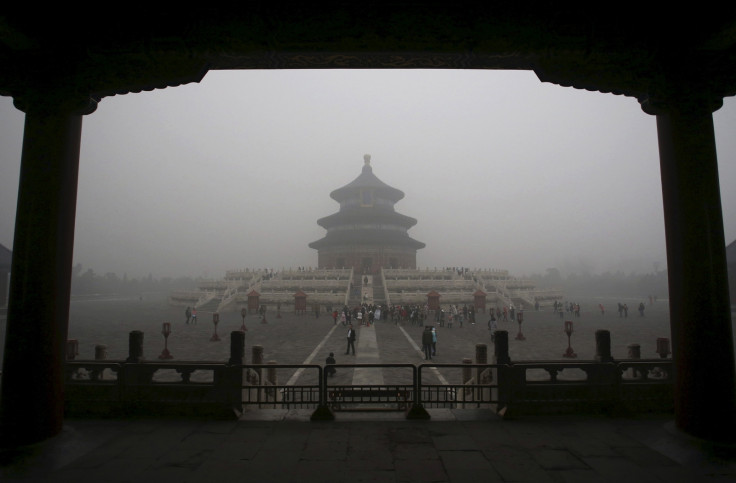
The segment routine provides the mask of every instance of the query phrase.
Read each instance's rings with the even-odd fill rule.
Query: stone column
[[[721,98],[709,99],[706,91],[698,86],[680,86],[677,90],[641,103],[645,112],[656,115],[665,221],[673,360],[675,369],[675,417],[677,426],[692,435],[711,440],[732,440],[736,425],[736,383],[722,211],[712,112],[721,106]]]
[[[82,115],[94,111],[93,102],[67,103],[63,95],[41,97],[29,95],[26,103],[16,97],[15,105],[26,112],[14,240],[3,371],[0,423],[2,437],[11,444],[33,443],[60,433],[63,421],[63,374],[68,321]]]

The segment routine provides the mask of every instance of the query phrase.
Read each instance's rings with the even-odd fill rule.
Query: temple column
[[[2,381],[2,396],[0,410],[0,431],[4,444],[17,445],[39,441],[59,433],[63,424],[65,343],[67,336],[82,116],[94,110],[95,102],[70,103],[62,96],[29,96],[27,105],[16,97],[15,106],[26,112],[14,240]]]
[[[706,98],[696,98],[698,89],[681,89],[679,95],[667,95],[667,103],[642,102],[645,112],[656,115],[661,171],[667,254],[671,328],[675,369],[675,416],[677,427],[692,435],[715,441],[733,440],[736,429],[736,382],[724,234],[716,149],[712,112],[722,105],[720,99],[714,103]]]

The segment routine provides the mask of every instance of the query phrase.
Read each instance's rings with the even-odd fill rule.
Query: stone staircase
[[[348,305],[350,308],[361,305],[362,303],[363,286],[362,277],[353,277],[353,288],[350,293],[348,297]]]
[[[197,307],[198,312],[216,312],[221,300],[219,297],[215,297],[202,305]]]
[[[373,295],[373,300],[374,304],[386,304],[385,288],[383,283],[383,279],[382,268],[380,272],[372,277]]]

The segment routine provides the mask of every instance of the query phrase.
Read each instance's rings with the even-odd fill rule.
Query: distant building
[[[395,211],[394,204],[404,197],[404,193],[384,183],[374,175],[370,163],[370,155],[365,155],[361,174],[350,183],[333,191],[329,196],[341,205],[338,212],[318,220],[318,224],[327,230],[325,237],[308,245],[318,251],[318,267],[326,269],[353,268],[356,273],[376,273],[382,268],[416,268],[416,258],[417,250],[424,248],[425,244],[411,238],[407,230],[417,223],[416,219],[401,214]]]

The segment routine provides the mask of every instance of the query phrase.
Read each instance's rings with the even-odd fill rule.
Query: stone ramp
[[[381,360],[374,326],[360,326],[358,330],[358,338],[356,346],[356,355],[355,362],[359,364],[374,364],[381,363]],[[353,385],[383,385],[384,383],[382,368],[355,368],[353,376]]]

